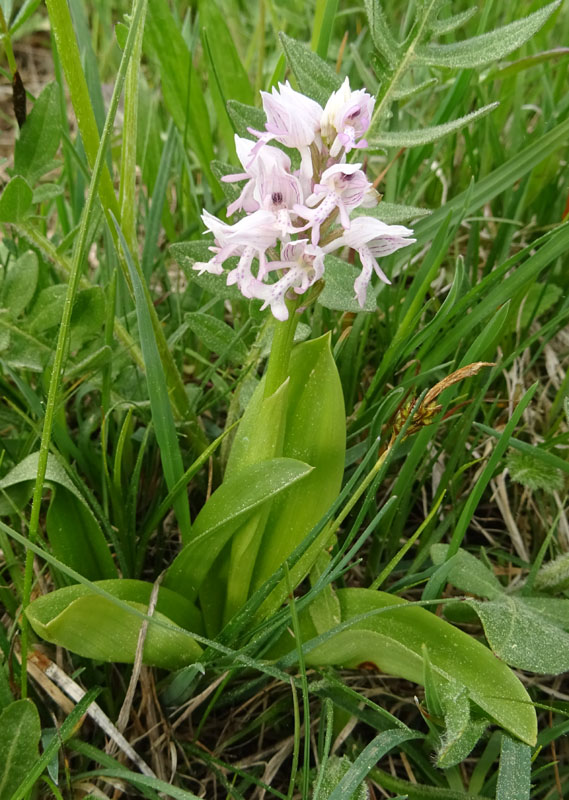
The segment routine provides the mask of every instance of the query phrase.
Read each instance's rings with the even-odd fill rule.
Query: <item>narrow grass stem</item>
[[[77,242],[74,251],[51,374],[39,453],[37,474],[34,488],[28,534],[29,541],[34,544],[38,538],[40,510],[52,432],[59,390],[63,374],[68,349],[71,320],[74,302],[80,284],[81,270],[86,253],[90,221],[95,205],[98,185],[106,168],[104,158],[110,141],[115,116],[135,37],[146,0],[135,0],[132,21],[114,89],[102,136],[95,159],[93,171],[85,205],[83,209]],[[21,644],[22,652],[21,692],[23,698],[27,697],[27,670],[28,626],[23,615]],[[33,552],[27,549],[25,566],[23,600],[22,604],[24,612],[30,601],[33,575]],[[47,5],[56,7],[58,22],[62,11],[61,6],[65,5],[68,14],[67,4],[50,0]]]

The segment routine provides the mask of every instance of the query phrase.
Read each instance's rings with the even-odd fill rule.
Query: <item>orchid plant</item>
[[[139,652],[145,663],[176,669],[209,659],[202,644],[248,641],[253,627],[271,632],[290,591],[309,575],[316,596],[306,595],[295,632],[305,644],[304,663],[316,666],[331,664],[355,667],[366,664],[424,684],[427,666],[433,672],[438,694],[445,698],[461,686],[478,709],[529,744],[535,738],[535,714],[525,690],[513,673],[485,647],[445,621],[388,593],[366,589],[333,590],[334,565],[330,556],[340,524],[377,475],[396,442],[431,422],[438,410],[433,400],[444,386],[476,373],[484,364],[460,371],[421,402],[400,409],[391,441],[341,512],[338,507],[346,454],[345,413],[341,383],[330,348],[329,334],[294,346],[294,332],[302,311],[315,300],[326,279],[326,259],[330,254],[356,250],[362,264],[353,284],[354,299],[363,308],[373,273],[390,283],[377,259],[414,243],[411,228],[384,223],[378,216],[357,216],[358,209],[381,209],[379,197],[361,165],[347,160],[353,151],[364,149],[376,99],[363,90],[352,91],[347,78],[323,105],[293,89],[287,82],[262,95],[266,130],[249,129],[254,139],[235,136],[235,147],[244,172],[224,175],[223,183],[245,182],[239,196],[228,205],[227,214],[244,214],[231,225],[204,211],[202,219],[213,240],[210,260],[193,259],[192,271],[218,276],[248,299],[260,301],[274,316],[274,331],[267,369],[248,404],[231,447],[223,481],[202,508],[181,551],[161,578],[159,590],[142,581],[113,579],[96,582],[89,588],[78,583],[35,600],[26,614],[37,634],[88,657],[134,662]],[[287,665],[298,646],[287,631],[265,649],[265,656]],[[485,726],[469,721],[457,751],[463,753],[465,737],[472,747]],[[152,623],[141,640],[136,614],[145,615],[150,603]],[[235,256],[239,260],[227,271],[223,265]]]
[[[410,95],[414,89],[403,82],[413,65],[471,68],[503,56],[528,39],[556,8],[556,2],[499,36],[473,44],[430,45],[425,38],[461,25],[461,15],[437,20],[443,2],[416,3],[420,19],[405,50],[389,31],[378,4],[368,0],[370,34],[384,69],[377,97],[342,80],[317,56],[283,35],[282,42],[299,91],[286,81],[261,94],[263,110],[229,105],[240,130],[233,141],[242,170],[224,169],[221,181],[233,195],[226,209],[232,224],[203,211],[207,240],[179,245],[171,251],[196,280],[214,278],[220,298],[232,290],[256,304],[255,313],[270,310],[272,337],[267,365],[250,398],[231,442],[232,426],[200,453],[189,471],[174,470],[165,476],[169,491],[164,507],[174,507],[181,534],[181,550],[155,582],[123,578],[89,506],[48,452],[71,316],[63,325],[48,407],[51,414],[42,443],[41,459],[27,465],[36,474],[35,537],[44,481],[57,488],[49,510],[55,518],[62,504],[75,503],[83,526],[74,539],[53,535],[53,557],[71,583],[25,604],[25,616],[38,636],[92,659],[152,665],[195,675],[218,656],[230,656],[247,667],[250,649],[272,670],[296,665],[372,667],[421,683],[452,730],[453,698],[459,697],[462,716],[444,766],[459,763],[491,721],[531,746],[536,742],[536,716],[528,694],[509,667],[480,642],[419,605],[378,590],[387,571],[368,589],[332,588],[363,541],[338,543],[336,534],[361,497],[374,491],[375,481],[395,448],[438,415],[437,393],[488,365],[481,362],[462,368],[426,394],[395,409],[387,441],[371,444],[368,456],[342,489],[346,456],[346,417],[342,387],[332,352],[330,334],[296,343],[295,335],[300,316],[322,299],[338,261],[350,280],[350,301],[359,310],[374,304],[373,275],[388,285],[390,269],[377,260],[414,244],[413,230],[399,223],[418,217],[417,209],[394,208],[382,202],[358,154],[367,147],[426,145],[492,111],[494,104],[425,131],[384,131],[391,100]],[[176,434],[169,396],[183,415],[187,397],[164,338],[125,221],[127,203],[119,210],[105,166],[104,151],[112,129],[112,118],[99,151],[83,129],[82,134],[95,167],[89,214],[101,176],[100,194],[126,283],[135,297],[139,324],[143,359],[161,366],[147,378],[165,403],[151,407],[159,448],[176,454]],[[185,488],[224,439],[231,444],[223,476],[191,524]],[[9,223],[25,225],[32,194],[23,177],[15,177],[10,191],[19,200],[3,212]],[[90,219],[85,215],[81,244],[75,251],[66,313],[70,315]],[[132,53],[137,36],[140,57],[145,6],[138,1],[125,53]],[[1,482],[5,490],[30,479],[21,464]],[[457,548],[444,554],[437,580],[444,582]],[[298,600],[293,593],[307,577],[311,585]],[[67,80],[74,82],[74,65],[63,61]],[[77,556],[78,551],[92,553],[87,566]],[[423,604],[438,602],[437,586]],[[155,408],[168,408],[166,423]],[[67,5],[55,4],[66,21]],[[82,535],[85,549],[73,549]],[[31,560],[27,600],[31,596]]]

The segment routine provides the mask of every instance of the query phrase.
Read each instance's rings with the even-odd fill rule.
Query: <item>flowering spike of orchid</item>
[[[224,274],[223,264],[231,256],[239,256],[238,266],[226,273],[228,285],[236,284],[244,297],[260,299],[278,320],[286,320],[289,313],[286,300],[304,293],[325,275],[325,255],[345,247],[355,249],[360,255],[361,272],[354,283],[354,293],[360,305],[364,306],[368,285],[374,271],[385,282],[390,283],[376,259],[414,242],[411,229],[399,225],[390,226],[371,216],[350,217],[355,208],[377,206],[378,196],[359,163],[346,163],[346,156],[351,150],[367,146],[364,136],[371,121],[375,99],[363,90],[351,91],[348,78],[331,96],[323,109],[318,103],[294,90],[287,82],[261,95],[267,120],[264,131],[249,130],[258,141],[235,136],[236,151],[244,172],[224,176],[224,182],[246,181],[238,198],[227,207],[228,215],[244,211],[244,216],[232,225],[224,223],[205,211],[201,218],[216,242],[210,249],[214,255],[209,261],[196,263],[193,268],[201,273]]]

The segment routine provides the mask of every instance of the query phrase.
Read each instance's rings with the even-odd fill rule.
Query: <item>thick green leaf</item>
[[[305,45],[298,42],[281,32],[280,39],[288,62],[297,80],[300,91],[320,103],[324,106],[332,92],[336,91],[341,85],[342,79],[327,63]]]
[[[254,572],[252,591],[258,588],[273,574],[325,513],[336,498],[340,490],[344,468],[345,452],[345,413],[342,387],[330,347],[330,335],[326,335],[317,339],[302,343],[293,350],[289,371],[290,379],[282,455],[301,460],[315,467],[307,479],[285,493],[273,504]],[[292,570],[290,576],[292,583],[295,587],[310,570],[327,536],[325,530],[323,535]],[[267,609],[277,596],[286,596],[286,586],[284,582],[266,602]],[[262,381],[257,391],[264,391]]]
[[[83,500],[79,500],[76,495],[63,487],[54,488],[46,519],[46,530],[53,554],[65,564],[91,580],[116,577],[117,570],[106,541],[100,528],[92,513]]]
[[[360,273],[360,270],[341,259],[331,255],[326,255],[325,260],[324,287],[317,300],[320,304],[329,309],[357,313],[361,311],[371,312],[376,310],[377,306],[375,298],[372,291],[367,293],[363,310],[355,297],[354,282]]]
[[[492,103],[457,119],[452,121],[422,129],[414,130],[380,131],[372,137],[369,143],[371,147],[385,147],[408,148],[432,143],[459,130],[474,121],[483,117],[498,107],[499,103]]]
[[[23,699],[12,703],[4,709],[0,717],[0,797],[10,799],[38,758],[38,750],[41,731],[39,714],[36,707],[30,699]]]
[[[85,657],[98,660],[133,663],[142,620],[107,597],[97,594],[87,586],[74,585],[40,597],[29,605],[25,613],[36,634],[48,641],[66,648]],[[169,669],[177,669],[199,658],[202,650],[192,637],[181,631],[171,630],[150,621],[144,647],[144,663]],[[187,599],[161,586],[158,593],[155,617],[164,622],[169,622],[194,633],[202,633],[201,615]],[[122,579],[109,581],[99,581],[94,584],[143,614],[147,613],[153,588],[152,584],[141,581]]]
[[[35,334],[44,332],[60,324],[62,316],[67,286],[64,284],[58,284],[49,286],[40,291],[30,311],[28,318],[30,332]]]
[[[346,629],[327,637],[321,636],[305,649],[305,664],[315,666],[336,665],[353,668],[372,663],[380,670],[421,684],[424,679],[423,648],[427,648],[433,671],[446,680],[454,680],[466,687],[470,700],[486,712],[488,716],[514,735],[531,745],[536,742],[537,726],[535,710],[524,687],[510,669],[487,648],[472,637],[426,610],[387,593],[363,589],[342,589],[337,592]],[[314,638],[317,634],[306,612],[301,617],[301,626],[304,642]],[[280,653],[292,650],[292,641],[287,633],[288,640],[280,644]],[[360,615],[370,615],[362,620]]]
[[[19,138],[16,143],[14,157],[14,168],[16,173],[22,176],[32,185],[47,171],[52,168],[54,158],[58,149],[61,135],[61,105],[59,95],[59,87],[54,81],[45,87],[36,101],[21,130]]]
[[[227,105],[227,110],[233,122],[237,134],[243,137],[252,137],[248,130],[249,127],[260,131],[264,130],[266,122],[266,116],[264,110],[229,99]]]
[[[271,396],[264,398],[264,384],[256,390],[250,400],[233,443],[227,464],[224,481],[230,480],[238,476],[253,464],[263,463],[282,455],[289,386],[290,381],[285,381]],[[265,504],[244,523],[231,541],[224,615],[226,622],[244,604],[248,597],[253,570],[264,532],[270,510],[270,504]]]
[[[224,482],[209,499],[196,519],[192,529],[192,539],[176,558],[165,574],[164,585],[193,600],[213,563],[227,542],[255,510],[298,481],[306,480],[312,469],[308,464],[289,458],[279,458],[254,464]]]
[[[416,59],[419,64],[456,68],[471,68],[481,66],[501,59],[518,48],[532,37],[543,25],[552,13],[559,7],[561,0],[555,1],[524,18],[492,31],[466,40],[447,44],[434,44],[418,47],[416,51]]]
[[[531,749],[524,743],[512,740],[509,736],[502,736],[500,763],[496,792],[496,800],[529,800],[531,791]]]
[[[35,293],[38,279],[38,262],[37,255],[31,250],[22,255],[9,267],[3,287],[2,296],[2,304],[10,313],[13,317],[17,317],[26,307]]]
[[[496,656],[511,665],[529,671],[545,674],[559,674],[569,670],[569,635],[559,626],[545,617],[539,608],[534,608],[521,597],[503,595],[499,598],[488,602],[481,602],[470,599],[466,601],[476,612],[480,618],[489,644]]]
[[[82,494],[53,455],[49,455],[44,483],[52,486],[54,491],[47,517],[47,532],[54,554],[64,563],[90,579],[115,577],[117,573],[115,565],[105,538],[96,519]],[[31,496],[37,472],[39,453],[37,452],[26,457],[0,481],[0,489],[7,493],[17,509],[22,507]],[[3,497],[0,500],[0,514],[9,514],[13,512],[13,507],[9,500]]]
[[[19,176],[14,176],[3,189],[0,195],[0,223],[16,223],[21,221],[25,217],[31,206],[33,197],[33,192],[29,185],[23,177]]]

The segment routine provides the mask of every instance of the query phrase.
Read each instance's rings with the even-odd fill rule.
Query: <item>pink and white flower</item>
[[[259,262],[259,270],[262,275],[266,272],[266,250],[276,245],[280,232],[276,216],[270,212],[261,209],[245,217],[233,225],[225,224],[205,210],[202,219],[208,230],[214,234],[215,245],[209,248],[216,255],[208,262],[196,262],[192,268],[200,273],[223,274],[223,263],[231,256],[239,255],[240,259],[237,267],[227,274],[227,285],[236,284],[245,297],[252,297],[252,287],[257,279],[252,273],[251,268],[253,259],[257,258]]]
[[[280,149],[270,146],[263,147],[257,154],[252,153],[258,144],[235,134],[235,141],[236,152],[245,172],[222,176],[222,182],[230,183],[248,180],[239,197],[227,207],[227,213],[229,217],[238,210],[243,210],[247,213],[251,213],[259,209],[262,204],[255,195],[256,184],[261,174],[276,168],[284,173],[290,171],[291,162],[289,156]]]
[[[400,225],[389,225],[373,217],[361,216],[352,220],[349,230],[323,248],[325,253],[329,253],[342,247],[347,246],[354,249],[359,253],[362,266],[362,271],[354,283],[355,296],[362,308],[364,306],[367,290],[373,270],[384,283],[392,283],[377,263],[376,257],[386,256],[402,248],[414,243],[415,239],[408,238],[414,231]]]
[[[363,90],[351,91],[348,77],[339,89],[331,95],[324,109],[321,121],[321,138],[330,144],[330,156],[334,158],[338,156],[343,148],[345,154],[356,148],[362,148],[367,146],[366,140],[361,138],[369,128],[376,99]]]
[[[313,194],[308,197],[304,206],[295,206],[294,210],[301,217],[308,220],[309,224],[304,228],[312,226],[312,244],[318,244],[320,236],[320,227],[338,209],[341,224],[345,228],[350,228],[349,212],[358,206],[371,207],[377,205],[377,194],[361,169],[361,164],[335,164],[323,172],[321,182],[315,185]]]
[[[285,301],[291,288],[298,294],[302,294],[322,277],[324,272],[324,253],[321,248],[309,244],[308,240],[304,239],[282,245],[281,254],[281,260],[272,262],[267,265],[267,271],[286,270],[283,276],[273,284],[260,283],[253,288],[254,296],[264,301],[262,309],[270,305],[273,316],[277,319],[283,321],[288,319],[289,312]]]

